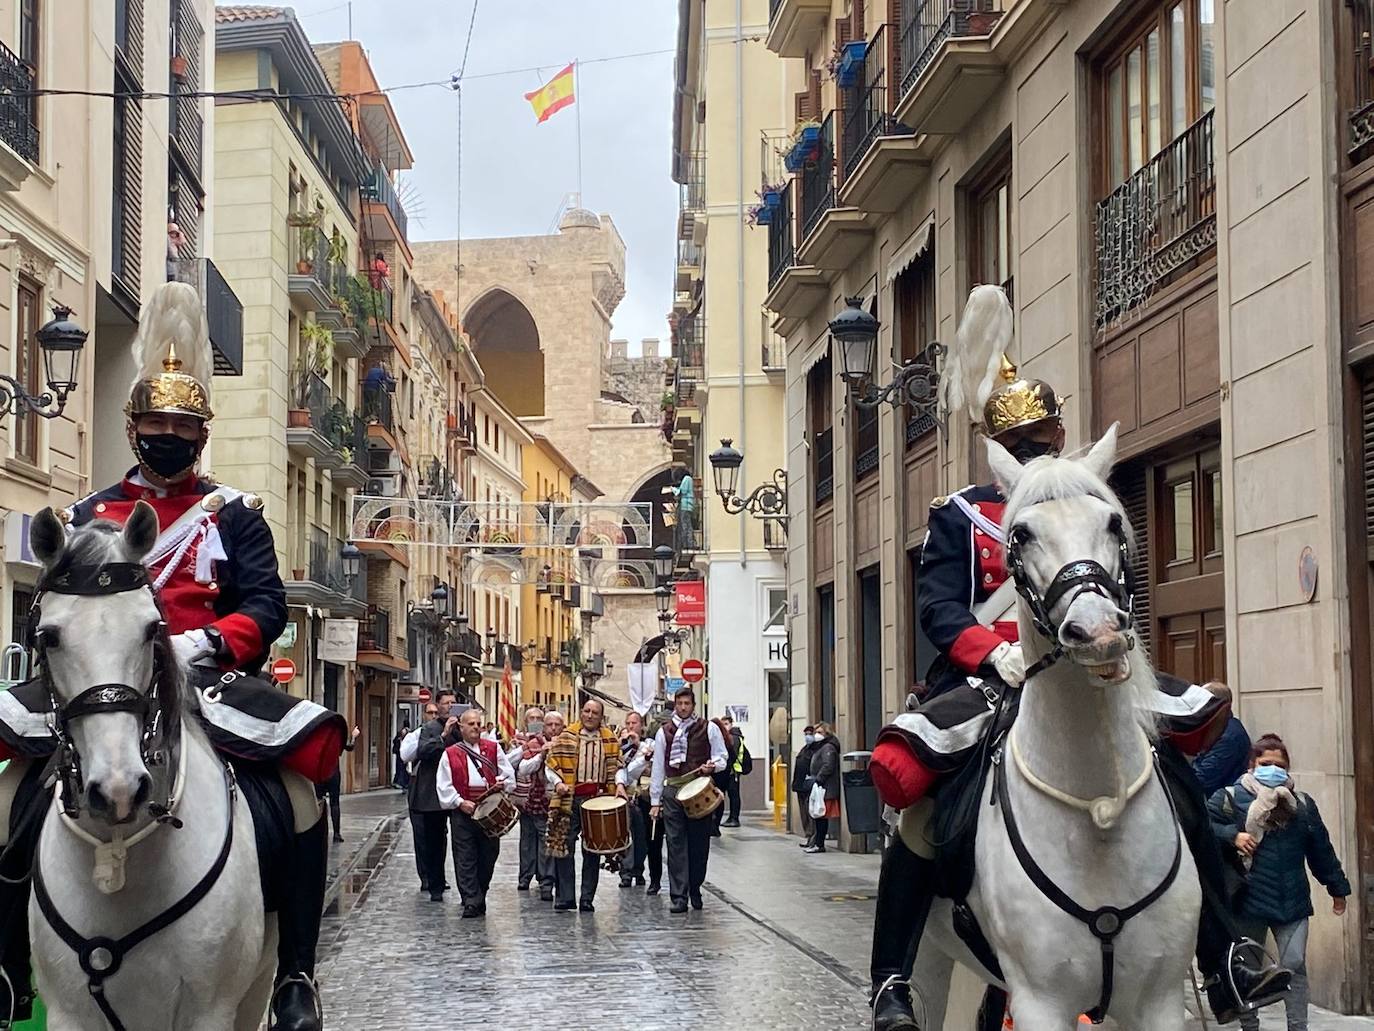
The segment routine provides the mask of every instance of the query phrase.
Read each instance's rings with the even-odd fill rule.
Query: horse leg
[[[1017,1031],[1077,1031],[1079,1010],[1061,1001],[1039,993],[1035,987],[1027,983],[1013,983],[1009,985],[1010,1003],[1010,1013]],[[1009,973],[1009,981],[1014,979]]]
[[[239,1003],[233,1031],[259,1031],[267,1011],[275,978],[277,931],[277,918],[275,913],[266,913],[264,921],[264,945],[257,975],[246,994]]]
[[[925,948],[918,950],[910,981],[913,1007],[921,1031],[943,1031],[954,962],[945,952],[928,941]]]

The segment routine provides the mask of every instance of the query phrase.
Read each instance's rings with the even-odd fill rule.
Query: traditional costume
[[[447,748],[461,739],[457,725],[445,733],[446,717],[439,717],[422,724],[402,741],[400,753],[402,760],[415,764],[408,792],[408,806],[422,892],[428,892],[431,901],[442,902],[444,892],[449,887],[446,878],[446,848],[449,826],[448,812],[440,800],[437,787],[438,772]]]
[[[625,788],[630,802],[631,846],[629,861],[621,870],[620,887],[630,887],[636,883],[643,885],[646,858],[650,861],[653,889],[648,893],[655,894],[661,878],[662,856],[662,835],[656,826],[650,826],[648,776],[654,745],[653,738],[621,744],[622,768],[617,774],[617,784]],[[658,843],[656,856],[651,855],[651,841],[656,836]]]
[[[528,890],[531,882],[538,882],[541,901],[553,901],[554,879],[554,861],[545,848],[550,805],[549,796],[559,779],[547,769],[544,747],[547,738],[539,734],[531,734],[523,744],[516,745],[507,755],[516,771],[516,782],[512,797],[520,812],[519,827],[519,865],[517,879],[517,890]]]
[[[691,820],[676,796],[681,788],[703,773],[698,772],[705,766],[712,773],[724,770],[728,764],[728,752],[719,726],[713,721],[692,715],[685,718],[675,713],[659,730],[655,738],[650,792],[652,806],[661,806],[666,837],[671,912],[685,912],[689,901],[693,909],[702,909],[701,888],[706,875],[713,821],[711,816]],[[684,687],[677,695],[694,694]]]
[[[556,795],[551,806],[547,834],[548,850],[555,860],[556,909],[573,909],[576,879],[573,851],[581,831],[581,808],[586,800],[602,794],[615,794],[616,776],[621,764],[619,742],[615,734],[603,725],[594,731],[585,730],[580,722],[571,725],[556,739],[546,762],[549,768],[569,790],[566,794]],[[581,911],[592,911],[599,875],[600,856],[583,848],[582,855],[582,885],[577,904]]]
[[[499,853],[500,839],[491,837],[477,824],[473,816],[459,808],[463,802],[477,803],[491,790],[513,788],[515,776],[507,757],[496,742],[481,737],[474,745],[462,740],[449,746],[437,768],[436,786],[439,802],[450,814],[450,829],[455,870],[465,918],[485,915],[487,894]]]
[[[178,659],[187,665],[188,683],[202,691],[198,714],[214,747],[233,761],[238,782],[254,812],[265,901],[279,916],[278,970],[270,1017],[273,1029],[319,1029],[323,1020],[313,976],[326,873],[326,826],[310,783],[324,783],[336,770],[348,727],[338,713],[287,694],[256,676],[286,622],[286,602],[272,538],[259,497],[196,476],[194,470],[209,431],[212,361],[207,326],[197,293],[184,283],[167,283],[152,294],[144,307],[134,348],[139,371],[127,406],[129,442],[140,462],[119,483],[77,502],[62,515],[74,527],[99,519],[123,524],[139,501],[147,501],[158,515],[161,534],[145,560]],[[37,679],[0,694],[0,758],[15,760],[4,776],[23,778],[11,812],[0,816],[25,827],[6,855],[28,867],[42,819],[21,820],[29,805],[46,809],[51,790],[40,774],[56,743],[47,727],[52,705],[45,685]],[[5,971],[19,993],[29,984],[26,912],[27,884],[0,881],[0,908],[5,915]],[[198,440],[138,432],[138,419],[154,413],[194,417],[203,426]],[[16,998],[16,1013],[23,1013],[25,1000]]]
[[[869,768],[883,802],[903,812],[899,832],[883,855],[871,960],[875,1031],[916,1027],[908,983],[940,871],[925,838],[931,805],[917,806],[938,786],[954,779],[989,736],[1004,732],[1015,717],[1017,694],[1026,673],[1018,642],[1017,593],[1005,567],[1002,515],[1006,500],[996,483],[969,487],[932,502],[918,580],[918,608],[923,632],[941,652],[928,673],[926,698],[915,711],[899,714],[878,736]],[[944,381],[951,412],[964,406],[986,436],[1001,439],[1022,463],[1053,452],[1055,446],[1034,440],[1024,432],[1048,423],[1058,426],[1062,401],[1044,381],[1020,378],[1005,354],[1011,338],[1011,307],[1000,288],[981,286],[970,294]],[[1218,994],[1236,935],[1225,906],[1215,842],[1209,836],[1199,788],[1181,755],[1203,752],[1225,727],[1230,706],[1202,688],[1161,673],[1153,707],[1162,729],[1162,768],[1203,881],[1205,900],[1198,941],[1198,963]],[[1264,974],[1231,964],[1236,985],[1260,983]],[[992,992],[985,1004],[990,1027],[1001,1020],[1002,1002]],[[1235,1011],[1237,1000],[1212,996],[1218,1014]],[[1001,726],[992,726],[1000,710]]]

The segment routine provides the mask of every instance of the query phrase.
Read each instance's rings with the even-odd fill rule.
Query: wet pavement
[[[646,897],[642,888],[619,889],[617,876],[603,871],[594,914],[555,912],[534,893],[515,891],[518,830],[504,838],[485,920],[463,920],[456,890],[438,905],[419,892],[410,832],[400,793],[375,792],[343,799],[345,844],[333,864],[343,867],[322,928],[320,974],[329,1028],[417,1031],[517,1021],[521,1027],[642,1031],[705,1027],[856,1030],[868,1028],[867,969],[879,857],[836,852],[806,856],[796,845],[798,839],[773,830],[765,814],[746,816],[745,825],[713,840],[703,911],[672,916],[668,896]],[[978,995],[970,976],[960,975],[946,1028],[970,1028]],[[1336,1016],[1313,1007],[1310,1031],[1374,1031],[1374,1018]],[[1285,1025],[1281,1007],[1265,1010],[1262,1031],[1280,1031]],[[554,1023],[541,1019],[549,1000],[569,999]],[[1204,1024],[1192,1018],[1188,1031],[1200,1031]]]

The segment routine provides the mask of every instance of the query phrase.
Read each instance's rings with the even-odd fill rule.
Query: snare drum
[[[676,797],[689,819],[701,819],[710,816],[724,801],[724,795],[715,786],[711,778],[707,776],[700,776],[690,781],[680,788]]]
[[[493,790],[477,802],[473,818],[480,828],[491,838],[498,839],[505,835],[518,822],[519,812],[509,795],[499,790]]]
[[[580,812],[582,843],[584,850],[596,854],[611,855],[623,852],[631,846],[631,836],[629,806],[627,800],[614,796],[596,796],[583,802]]]

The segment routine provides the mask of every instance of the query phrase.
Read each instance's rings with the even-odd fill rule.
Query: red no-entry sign
[[[700,660],[694,659],[689,659],[682,663],[681,670],[682,678],[689,683],[697,683],[704,679],[705,673],[705,666]]]
[[[420,687],[417,693],[418,699],[421,703],[428,703],[431,699],[432,695],[430,689],[426,687]]]
[[[270,673],[273,680],[283,684],[292,680],[296,674],[296,666],[290,658],[282,658],[276,660],[271,664]]]

